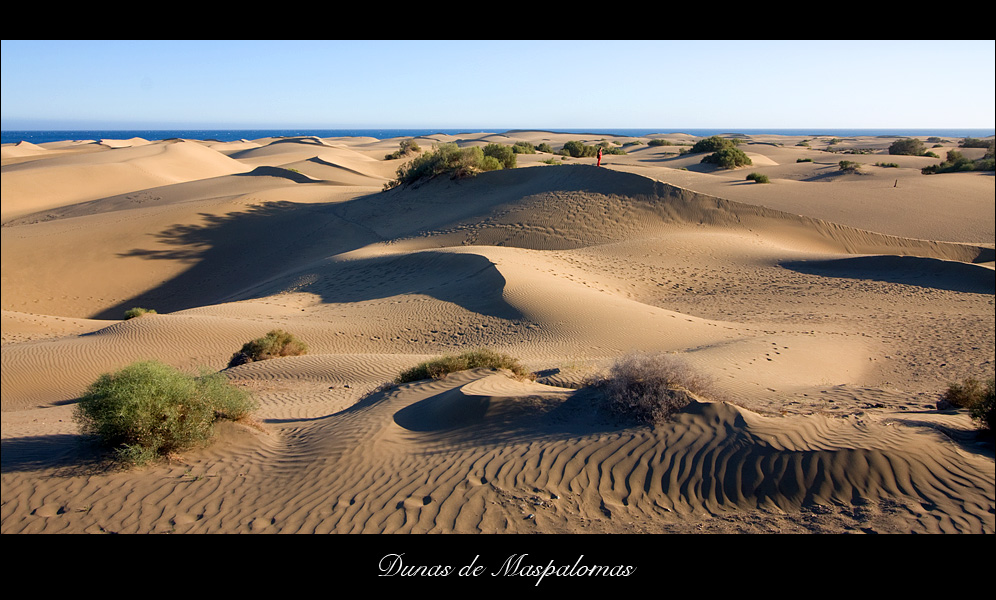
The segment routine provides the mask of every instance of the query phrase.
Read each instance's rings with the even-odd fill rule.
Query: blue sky
[[[634,128],[653,127],[722,128],[898,128],[995,127],[996,41],[940,40],[782,40],[766,41],[514,40],[189,41],[2,40],[0,125],[3,129],[116,128],[494,128]]]

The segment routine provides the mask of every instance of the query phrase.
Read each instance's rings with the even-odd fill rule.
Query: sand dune
[[[879,153],[847,155],[865,164],[862,175],[842,175],[823,138],[742,137],[754,171],[770,173],[771,185],[744,181],[748,169],[718,170],[671,146],[632,145],[595,168],[592,160],[518,154],[519,168],[380,191],[404,160],[386,160],[401,140],[302,137],[231,142],[127,140],[3,147],[2,308],[2,532],[389,533],[994,532],[993,442],[979,439],[966,411],[937,411],[935,402],[949,381],[992,376],[994,362],[993,177],[984,173],[923,176],[921,157],[896,157],[897,168],[876,167],[891,139],[857,138],[837,143]],[[259,428],[226,424],[215,443],[171,462],[134,471],[107,471],[71,421],[74,401],[99,374],[153,357],[189,372],[218,371],[260,400]],[[586,380],[631,350],[674,352],[714,380],[715,397],[701,398],[670,423],[648,428],[608,413]],[[483,346],[512,354],[537,375],[534,381],[480,368],[441,379],[385,386],[402,370],[438,354]],[[291,331],[309,344],[309,354],[225,368],[240,344],[276,328]],[[633,139],[518,130],[425,136],[418,144],[551,143]],[[151,307],[160,313],[123,321],[126,308]],[[679,144],[695,140],[681,133],[658,136]]]

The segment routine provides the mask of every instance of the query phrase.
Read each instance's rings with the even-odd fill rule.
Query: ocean
[[[402,137],[414,137],[439,133],[454,135],[485,132],[502,133],[513,130],[487,128],[481,129],[435,129],[431,128],[385,129],[303,129],[219,129],[63,130],[1,131],[0,139],[3,144],[25,141],[36,144],[48,142],[70,140],[126,139],[137,137],[152,141],[176,138],[226,141],[250,140],[268,137],[315,136],[323,138],[336,137],[371,137],[379,139]],[[560,133],[597,134],[637,137],[653,134],[682,133],[704,137],[713,135],[737,133],[748,135],[773,134],[792,136],[805,136],[828,135],[838,137],[871,136],[907,137],[912,136],[963,137],[981,138],[994,135],[993,128],[863,129],[826,128],[743,129],[731,128],[677,128],[617,128],[538,129]]]

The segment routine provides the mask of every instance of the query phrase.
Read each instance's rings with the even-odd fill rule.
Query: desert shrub
[[[586,145],[579,141],[572,140],[565,143],[560,153],[576,158],[587,157],[592,157],[596,155],[598,149],[594,146]]]
[[[753,172],[746,176],[746,180],[752,180],[758,183],[769,183],[769,179],[767,175],[762,174]]]
[[[517,154],[532,154],[536,153],[536,149],[530,142],[522,141],[516,141],[512,146],[512,151]]]
[[[498,160],[502,168],[511,169],[516,167],[516,154],[512,147],[495,143],[489,143],[483,149],[483,153],[485,157],[493,157]],[[495,170],[495,168],[483,168],[483,170]]]
[[[689,153],[703,153],[708,152],[713,153],[725,150],[734,149],[739,144],[739,140],[735,139],[725,138],[718,136],[712,136],[698,141],[690,148]]]
[[[896,163],[890,163],[876,162],[875,165],[880,167],[887,168],[897,168],[900,166]]]
[[[477,368],[506,369],[521,377],[529,377],[529,373],[518,362],[514,357],[488,349],[477,349],[464,352],[456,355],[448,354],[419,364],[399,374],[394,382],[399,384],[426,379],[441,379],[454,372]]]
[[[538,152],[553,153],[551,146],[548,143],[544,142],[535,147]]]
[[[401,158],[421,151],[421,149],[413,139],[404,139],[399,144],[400,148],[393,153],[386,155],[385,159],[389,160]]]
[[[674,145],[669,140],[657,138],[649,140],[648,145],[651,146],[669,146]]]
[[[157,361],[145,361],[131,364],[116,372],[103,374],[89,386],[74,409],[73,417],[83,434],[95,436],[105,445],[112,448],[124,463],[143,464],[208,442],[213,434],[214,422],[223,419],[233,420],[246,419],[258,406],[248,393],[233,386],[220,374],[203,374],[199,377],[189,376],[170,366]]]
[[[901,140],[897,140],[890,145],[889,150],[889,155],[910,155],[919,156],[924,154],[926,150],[925,144],[917,138],[906,138]]]
[[[979,138],[965,137],[959,147],[966,148],[988,148],[992,146],[993,142],[992,140],[980,139]]]
[[[707,396],[711,394],[711,379],[696,372],[682,359],[676,355],[661,353],[636,353],[624,356],[611,367],[607,375],[593,381],[591,385],[604,390],[609,409],[613,412],[651,425],[662,423],[693,401],[693,396]]]
[[[703,158],[700,162],[717,164],[722,168],[730,169],[742,166],[752,165],[752,161],[740,148],[728,147],[719,150]]]
[[[860,163],[855,162],[851,161],[843,160],[838,163],[838,165],[840,170],[844,172],[856,172],[860,167]]]
[[[272,330],[263,337],[255,339],[244,344],[241,349],[232,356],[227,367],[232,367],[252,362],[287,356],[294,356],[306,354],[308,350],[307,345],[292,334],[279,330]]]
[[[974,171],[984,171],[993,170],[993,157],[990,151],[981,159],[973,160],[966,157],[956,150],[951,150],[947,152],[946,160],[936,165],[931,165],[920,170],[924,174],[944,173]]]
[[[155,309],[150,309],[138,307],[134,307],[125,311],[124,315],[124,319],[126,320],[134,318],[139,317],[146,314],[157,314]]]
[[[796,162],[798,163],[807,162],[813,162],[813,159],[811,158],[798,158]]]
[[[603,154],[622,155],[628,154],[623,148],[614,146],[608,142],[600,142],[595,148],[597,154],[598,147],[602,148]]]
[[[959,383],[950,383],[946,392],[942,395],[942,399],[955,406],[969,409],[972,418],[984,429],[993,431],[994,415],[996,404],[994,397],[996,393],[996,379],[990,378],[984,383],[974,378],[968,378]]]
[[[495,161],[484,161],[485,153],[480,146],[461,148],[453,142],[434,146],[432,151],[424,153],[397,169],[397,178],[385,185],[385,189],[411,184],[443,174],[449,174],[454,178],[468,177],[483,171],[494,170]],[[498,163],[504,165],[505,151],[495,149],[490,151],[498,157]],[[505,146],[511,159],[509,163],[514,167],[514,155],[509,147]],[[497,143],[493,145],[502,149]]]

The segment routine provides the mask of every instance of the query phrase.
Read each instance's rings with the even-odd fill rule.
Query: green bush
[[[551,147],[548,143],[544,142],[545,143],[541,143],[536,147],[537,151],[547,153],[553,153],[553,151]]]
[[[521,378],[531,376],[513,357],[487,349],[470,350],[457,355],[445,355],[432,360],[421,363],[399,374],[394,383],[400,384],[427,379],[441,379],[451,373],[475,368],[508,369]]]
[[[964,156],[959,152],[951,149],[947,154],[946,160],[936,165],[931,165],[920,170],[924,174],[944,173],[974,171],[989,171],[994,170],[994,166],[993,155],[991,150],[981,159],[973,160]]]
[[[522,141],[516,141],[512,146],[512,151],[517,154],[532,154],[536,153],[536,149],[534,147],[530,142]]]
[[[116,372],[102,375],[88,388],[74,409],[73,417],[83,434],[95,436],[105,445],[114,449],[119,459],[130,464],[143,464],[208,442],[213,434],[214,423],[220,419],[234,420],[247,419],[258,406],[248,393],[233,386],[220,374],[204,374],[199,377],[189,376],[172,367],[157,361],[145,361],[131,364]]]
[[[497,159],[501,166],[497,168],[511,169],[516,167],[516,154],[512,147],[495,143],[489,143],[482,150],[485,157],[493,157]],[[494,168],[487,168],[482,166],[482,170],[497,170]]]
[[[769,183],[769,179],[767,175],[762,174],[753,172],[746,176],[746,180],[752,180],[758,183]]]
[[[890,146],[889,155],[907,155],[922,156],[926,151],[925,143],[917,138],[907,138],[893,142]]]
[[[146,314],[157,314],[155,309],[150,309],[138,307],[133,308],[129,309],[124,313],[124,319],[126,320],[134,318],[139,317]]]
[[[703,163],[711,163],[719,165],[722,168],[730,169],[742,166],[752,165],[752,161],[740,148],[728,147],[719,150],[705,157],[700,161]]]
[[[696,372],[682,359],[675,355],[662,353],[636,353],[624,356],[611,367],[607,376],[596,379],[589,385],[604,391],[609,409],[615,413],[651,425],[663,423],[691,402],[694,396],[708,396],[713,393],[711,379]]]
[[[307,345],[291,334],[280,330],[272,330],[263,337],[255,339],[244,344],[241,349],[232,356],[227,367],[232,367],[252,362],[287,356],[294,356],[306,354],[308,350]]]
[[[876,162],[875,165],[880,167],[887,168],[897,168],[900,166],[896,163],[890,163]]]
[[[813,159],[811,158],[798,158],[796,162],[798,163],[807,162],[813,162]]]
[[[396,159],[420,152],[421,149],[413,139],[404,139],[399,144],[399,150],[385,156],[385,159],[390,160]]]
[[[565,143],[560,153],[576,158],[589,157],[594,157],[597,153],[597,148],[594,146],[586,145],[579,141],[572,140]]]
[[[655,138],[648,141],[648,146],[670,146],[674,144],[668,140],[659,138]]]
[[[990,148],[993,144],[993,140],[989,140],[969,137],[965,137],[959,147],[966,148]]]
[[[434,146],[432,151],[424,153],[398,168],[397,178],[384,186],[385,190],[402,185],[407,185],[448,173],[454,178],[468,177],[480,172],[495,169],[495,161],[485,161],[485,153],[480,146],[461,148],[453,142]],[[506,165],[504,150],[495,149],[490,151],[498,155],[498,164]],[[506,146],[511,157],[510,165],[515,166],[514,153]],[[493,144],[499,148],[503,146]]]
[[[860,163],[855,162],[851,161],[843,160],[838,163],[840,170],[844,172],[848,172],[852,173],[857,171],[861,167]]]
[[[739,144],[739,140],[735,139],[724,138],[719,136],[713,136],[697,141],[689,150],[690,153],[703,153],[708,152],[713,153],[725,150],[734,149]]]

